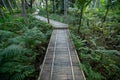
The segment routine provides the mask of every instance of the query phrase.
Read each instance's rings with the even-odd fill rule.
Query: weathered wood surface
[[[49,44],[47,50],[44,60],[39,76],[38,80],[86,80],[83,72],[80,68],[79,66],[80,62],[72,41],[70,38],[70,34],[68,28],[67,30],[68,26],[69,25],[62,23],[52,20],[50,20],[50,24],[55,28],[53,31]],[[42,20],[46,22],[47,22],[47,19],[43,17],[36,15],[33,16],[36,18]]]

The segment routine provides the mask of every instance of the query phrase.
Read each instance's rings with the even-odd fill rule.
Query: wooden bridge
[[[86,80],[83,72],[80,68],[79,66],[80,62],[77,54],[72,41],[70,38],[70,33],[68,27],[68,25],[63,23],[58,22],[53,20],[50,20],[50,23],[53,27],[54,28],[52,34],[47,50],[43,63],[39,76],[38,80]],[[47,22],[47,19],[43,17],[36,15],[34,15],[34,17],[40,20]]]

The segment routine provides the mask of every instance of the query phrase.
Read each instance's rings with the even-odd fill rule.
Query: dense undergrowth
[[[40,70],[39,69],[41,63],[42,63],[46,50],[49,40],[51,33],[51,26],[41,21],[35,19],[30,15],[28,15],[24,18],[17,15],[10,15],[6,14],[6,16],[5,20],[4,20],[0,18],[0,80],[35,80],[38,78],[38,74]]]
[[[81,61],[80,67],[82,68],[85,73],[86,77],[87,80],[120,80],[120,75],[119,77],[120,71],[120,63],[119,65],[120,57],[120,19],[119,10],[113,11],[114,10],[109,11],[108,15],[105,22],[103,24],[101,21],[104,13],[103,11],[105,10],[98,10],[90,9],[85,12],[82,21],[82,25],[80,28],[80,33],[77,32],[77,31],[79,24],[79,19],[77,11],[73,9],[72,8],[69,12],[68,16],[66,17],[67,21],[66,23],[68,23],[70,27],[71,32],[71,36],[73,40],[80,59]],[[61,22],[65,22],[64,20],[64,16],[60,15],[62,14],[57,15],[59,14],[50,13],[50,18]],[[46,16],[42,13],[45,13],[44,9],[43,11],[42,9],[39,14],[43,16]]]

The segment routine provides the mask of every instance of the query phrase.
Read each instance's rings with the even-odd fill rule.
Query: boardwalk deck
[[[52,28],[59,29],[67,29],[68,28],[68,24],[66,24],[52,20],[50,20],[50,24],[54,27]],[[47,22],[47,19],[44,17],[37,15],[34,16],[34,17],[45,22]]]
[[[70,34],[68,28],[67,30],[68,26],[69,25],[62,23],[58,22],[51,20],[50,19],[50,23],[55,29],[53,31],[48,47],[41,70],[41,72],[40,72],[38,80],[86,80],[82,70],[80,69],[79,64],[80,63],[75,49],[73,44],[70,38]],[[46,18],[36,15],[35,16],[36,18],[44,21],[47,22]]]

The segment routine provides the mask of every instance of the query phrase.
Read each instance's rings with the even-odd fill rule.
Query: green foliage
[[[24,48],[18,45],[11,45],[9,46],[3,50],[2,55],[9,58],[11,56],[18,56],[16,55],[24,53]]]
[[[87,80],[119,80],[120,78],[119,73],[120,75],[120,63],[119,65],[120,57],[120,23],[120,1],[118,0],[73,0],[72,6],[73,5],[75,5],[68,9],[68,15],[67,19],[70,26],[71,31],[73,40],[75,45],[80,59],[82,64],[81,65],[85,73]],[[64,17],[60,14],[55,14],[51,13],[50,16],[50,18],[58,21],[64,21]],[[38,14],[42,15],[41,14],[45,16],[45,10],[43,10]],[[80,25],[80,33],[77,33],[77,27],[79,27]]]
[[[54,20],[61,21],[59,22],[64,22],[64,18],[63,20],[64,17],[62,15],[52,14],[51,13],[50,18],[52,18]]]
[[[101,47],[101,49],[97,44],[96,47],[93,47],[89,45],[94,45],[97,43],[92,41],[91,43],[87,40],[83,40],[78,36],[74,36],[76,35],[72,34],[72,37],[76,48],[78,52],[78,54],[82,63],[81,66],[83,70],[85,73],[87,80],[107,80],[111,79],[115,80],[119,80],[119,76],[120,72],[119,73],[120,67],[119,63],[118,65],[119,62],[118,62],[120,59],[120,52],[116,50],[106,50],[106,49]],[[96,50],[97,49],[99,50]]]
[[[93,0],[76,0],[76,4],[78,8],[80,8],[88,6],[88,4]]]
[[[14,33],[9,31],[0,30],[0,43],[3,41],[5,41],[9,38],[14,36]]]
[[[120,67],[119,63],[120,59],[120,51],[119,53],[120,47],[120,29],[119,25],[120,19],[119,20],[120,12],[120,6],[119,2],[120,1],[116,2],[117,0],[111,4],[111,0],[109,0],[110,2],[108,3],[104,0],[95,0],[92,2],[96,1],[100,3],[98,3],[94,4],[95,7],[94,8],[90,8],[91,5],[92,7],[92,5],[89,1],[91,0],[76,0],[76,4],[73,5],[76,5],[72,8],[69,8],[68,15],[67,19],[70,25],[70,28],[72,33],[72,37],[78,53],[80,59],[82,63],[81,65],[80,65],[85,73],[87,80],[119,80],[120,78],[119,76],[120,72]],[[82,23],[80,29],[80,34],[77,33],[77,28],[79,25],[78,20],[79,22],[80,13],[78,16],[78,13],[82,12],[78,9],[81,9],[81,7],[85,7],[84,8]],[[51,13],[50,16],[50,18],[55,20],[63,22],[64,21],[64,17],[59,14],[55,14]],[[102,24],[102,20],[105,15],[106,9],[106,8],[109,4],[110,8],[109,12],[106,17],[106,21]],[[98,5],[97,8],[96,5],[97,5]],[[39,13],[42,14],[42,12]],[[103,25],[103,27],[100,26]]]
[[[14,16],[9,17],[6,22],[1,22],[0,27],[1,31],[0,29],[0,80],[27,80],[36,79],[38,74],[37,73],[37,72],[39,68],[40,63],[42,63],[41,58],[44,56],[45,52],[49,39],[49,38],[51,34],[51,27],[47,24],[43,22],[39,21],[35,19],[30,15],[29,15],[25,18],[23,18]],[[14,19],[12,18],[14,17]],[[39,56],[41,57],[38,57]]]
[[[80,66],[83,70],[85,73],[87,77],[87,79],[85,80],[101,80],[103,77],[100,73],[93,71],[91,67],[88,65],[84,64],[80,64]]]

